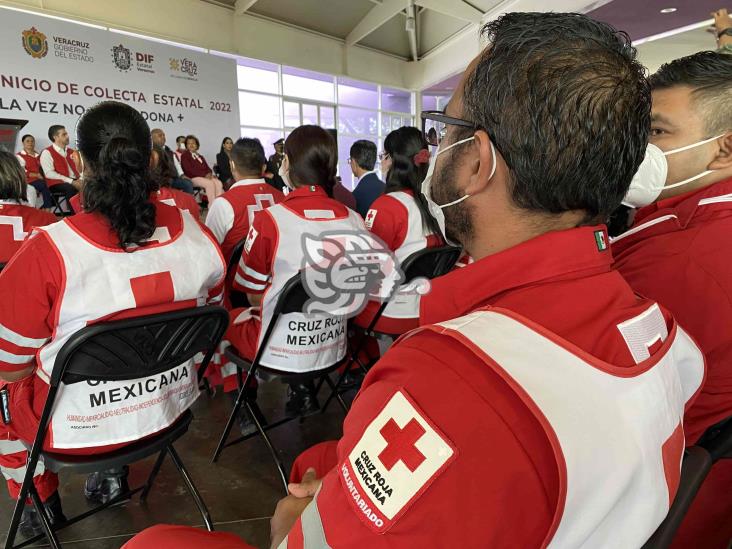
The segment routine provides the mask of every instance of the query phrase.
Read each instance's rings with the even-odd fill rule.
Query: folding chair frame
[[[259,418],[263,416],[257,404],[248,397],[247,390],[260,368],[269,374],[285,380],[289,377],[301,378],[308,375],[308,372],[300,373],[284,372],[261,366],[261,359],[267,348],[269,340],[281,315],[288,313],[302,310],[302,306],[307,299],[301,280],[301,276],[299,272],[288,281],[284,287],[253,361],[250,363],[235,353],[231,347],[227,348],[225,355],[236,364],[239,374],[246,368],[246,375],[243,380],[239,376],[239,393],[212,458],[212,464],[217,462],[224,448],[231,446],[258,435],[262,437],[277,467],[286,493],[287,493],[288,476],[272,442],[267,435],[268,431],[298,418],[297,416],[287,417],[272,423],[263,426]],[[243,405],[255,424],[256,431],[228,442],[227,440]],[[329,367],[312,372],[312,378],[322,377],[319,386],[326,382],[332,389],[336,389],[328,374],[341,366],[346,358]],[[285,312],[286,302],[292,293],[298,291],[302,292],[301,305]],[[347,410],[345,403],[339,398],[342,407]]]
[[[185,433],[193,417],[189,410],[164,431],[146,439],[137,449],[134,442],[130,444],[132,458],[127,464],[135,462],[154,454],[157,450],[145,451],[145,447],[153,447],[156,441],[165,443],[145,484],[117,496],[108,502],[76,516],[59,525],[51,526],[33,480],[34,475],[39,459],[45,455],[52,456],[63,455],[59,453],[44,453],[42,449],[60,384],[65,381],[78,382],[92,377],[84,378],[77,373],[67,372],[85,342],[99,335],[123,328],[129,329],[178,320],[182,322],[158,355],[162,358],[164,354],[182,357],[181,364],[200,351],[207,351],[198,373],[199,384],[228,324],[228,312],[219,306],[208,306],[91,325],[77,332],[64,345],[57,355],[49,386],[49,393],[44,406],[35,438],[29,454],[22,486],[14,510],[4,549],[14,549],[27,546],[46,537],[51,547],[55,549],[62,546],[54,533],[127,499],[141,491],[141,501],[145,501],[166,455],[169,454],[201,514],[207,529],[213,532],[213,524],[208,510],[173,445],[174,441]],[[15,545],[15,539],[25,504],[29,496],[45,532]],[[95,455],[85,459],[74,456],[66,456],[79,464],[67,463],[61,465],[60,469],[67,468],[81,472],[91,472],[105,469],[103,464],[125,455],[126,446],[117,451]],[[207,315],[212,318],[219,317],[216,328],[206,349],[194,348],[184,349],[185,342],[200,334],[203,325],[195,321]],[[171,356],[162,362],[155,368],[151,368],[149,375],[154,375],[175,366],[169,366]],[[125,380],[131,378],[119,373],[111,373],[98,379]],[[163,440],[173,432],[172,440]]]

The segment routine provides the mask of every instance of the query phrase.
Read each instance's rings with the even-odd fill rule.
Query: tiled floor
[[[249,543],[258,547],[269,547],[269,519],[279,498],[283,496],[283,489],[270,456],[261,440],[256,438],[226,449],[217,464],[211,465],[210,459],[229,412],[228,398],[219,393],[211,400],[203,393],[193,408],[195,418],[190,430],[176,446],[179,453],[208,506],[217,529],[236,533]],[[141,506],[138,497],[124,507],[108,510],[68,528],[59,535],[63,545],[74,548],[117,549],[135,533],[153,524],[162,523],[202,525],[201,517],[172,464],[167,459],[146,504]],[[298,453],[314,443],[339,437],[343,416],[341,409],[333,401],[326,414],[311,417],[301,425],[296,420],[271,431],[273,442],[280,450],[286,465],[290,465]],[[70,516],[89,508],[82,492],[84,476],[61,475],[60,491],[65,513]],[[283,412],[287,386],[275,381],[260,386],[259,401],[264,413],[271,420],[278,418]],[[4,544],[12,508],[3,482],[0,485],[0,544]],[[131,485],[144,480],[151,466],[149,461],[133,466],[130,475]],[[327,394],[324,388],[321,403]]]

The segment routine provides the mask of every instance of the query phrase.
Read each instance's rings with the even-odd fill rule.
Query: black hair
[[[261,173],[262,166],[266,164],[265,152],[259,139],[253,138],[240,138],[235,143],[230,154],[231,159],[238,173],[243,174],[248,174]]]
[[[16,156],[9,152],[0,150],[0,199],[7,200],[13,200],[19,203],[27,200],[27,186],[25,173]]]
[[[65,129],[65,126],[59,125],[53,125],[49,127],[48,132],[48,136],[49,140],[53,143],[55,139],[55,138],[60,131]]]
[[[182,139],[185,143],[186,137],[187,136],[182,135],[180,135],[176,137],[176,144],[180,142]]]
[[[732,55],[709,51],[705,51],[681,58],[662,65],[658,71],[649,78],[652,91],[672,88],[678,86],[687,86],[691,88],[695,104],[704,120],[706,130],[711,134],[717,134],[732,130]]]
[[[647,78],[628,36],[609,25],[579,14],[563,13],[509,13],[485,25],[481,32],[491,43],[481,54],[474,70],[466,79],[463,94],[463,118],[487,132],[508,166],[512,200],[520,208],[546,214],[555,214],[575,210],[587,212],[582,224],[604,221],[620,204],[645,154],[650,128],[651,97]],[[458,139],[473,133],[459,131]]]
[[[197,149],[200,149],[200,142],[198,138],[194,135],[193,136],[192,134],[185,137],[186,149],[187,147],[187,142],[190,140],[194,140],[197,146]]]
[[[335,141],[328,131],[319,126],[313,125],[303,125],[292,131],[285,141],[284,150],[289,162],[289,178],[295,186],[314,185],[322,187],[331,198],[333,194],[333,189],[336,184],[337,149]]]
[[[35,140],[34,136],[31,134],[26,134],[22,136],[21,141],[22,142],[24,142],[26,138],[28,138],[29,137],[34,139]]]
[[[158,145],[153,145],[152,154],[153,159],[151,171],[151,178],[154,184],[154,190],[164,187],[170,187],[173,179],[177,177],[177,171],[171,156],[165,149]]]
[[[88,109],[79,121],[77,128],[77,144],[90,173],[83,188],[83,202],[85,211],[99,213],[109,220],[112,230],[117,234],[120,247],[126,249],[131,245],[140,245],[153,234],[155,227],[155,207],[149,200],[149,196],[154,187],[149,166],[152,146],[149,127],[140,113],[127,104],[107,100]]]
[[[355,161],[360,168],[365,170],[372,171],[375,167],[377,156],[377,148],[375,144],[368,140],[357,140],[352,145],[350,149],[350,158]]]
[[[415,156],[422,151],[428,151],[428,145],[421,130],[406,126],[390,132],[384,140],[384,151],[390,155],[392,161],[391,166],[386,176],[386,193],[404,190],[411,190],[418,206],[422,217],[423,227],[431,233],[440,235],[441,231],[434,217],[429,213],[429,209],[425,198],[421,191],[422,183],[426,176],[429,166],[429,157],[420,162],[415,162]]]
[[[224,153],[225,152],[224,145],[227,140],[232,141],[232,145],[233,144],[233,140],[229,137],[225,137],[222,141],[220,151],[220,153]]]

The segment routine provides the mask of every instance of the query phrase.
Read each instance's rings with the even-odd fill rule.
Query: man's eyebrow
[[[658,122],[669,125],[670,126],[675,126],[671,120],[662,114],[656,113],[652,113],[651,117],[651,121],[654,122]]]

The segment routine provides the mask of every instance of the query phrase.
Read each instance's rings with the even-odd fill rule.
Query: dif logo
[[[136,51],[136,55],[135,55],[137,63],[142,63],[152,65],[154,60],[154,56],[152,54],[148,54],[137,52]]]
[[[154,61],[154,55],[142,52],[133,52],[128,48],[121,44],[111,49],[113,62],[116,68],[122,72],[127,72],[132,70],[133,66],[140,72],[154,73],[153,65]]]

